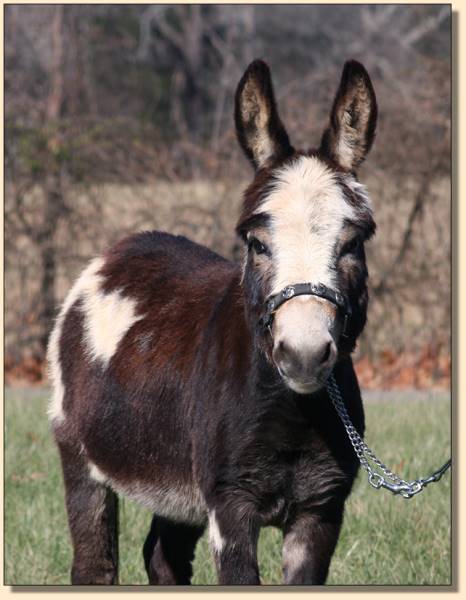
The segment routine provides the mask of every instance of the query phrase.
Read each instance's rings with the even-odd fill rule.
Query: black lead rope
[[[334,406],[346,430],[352,445],[362,466],[368,472],[368,480],[371,486],[377,489],[384,488],[396,495],[400,495],[405,498],[409,499],[420,492],[430,483],[439,481],[444,474],[451,466],[451,458],[439,469],[429,477],[416,479],[409,482],[401,478],[393,472],[377,458],[373,452],[362,439],[352,423],[349,417],[337,384],[332,372],[327,383],[327,391]],[[370,463],[374,464],[382,471],[383,475],[377,472],[371,467]]]

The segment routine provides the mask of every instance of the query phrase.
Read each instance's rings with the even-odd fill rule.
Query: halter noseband
[[[271,296],[267,299],[265,312],[261,320],[262,325],[270,330],[276,310],[287,301],[294,297],[302,295],[311,295],[326,299],[336,305],[340,313],[343,317],[343,322],[342,335],[345,336],[348,322],[351,315],[351,307],[347,299],[341,293],[330,288],[321,283],[300,283],[289,285],[276,294]]]

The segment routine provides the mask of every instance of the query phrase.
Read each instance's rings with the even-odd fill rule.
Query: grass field
[[[64,506],[63,489],[57,453],[51,439],[45,414],[47,390],[7,390],[5,400],[5,541],[4,582],[8,585],[68,584],[71,552]],[[382,490],[376,491],[369,486],[361,472],[347,506],[344,525],[338,546],[332,561],[328,585],[449,585],[451,581],[450,473],[439,483],[430,485],[421,495],[407,501]],[[416,392],[366,393],[367,441],[385,463],[407,478],[426,476],[441,465],[450,454],[450,400],[448,394],[429,394]],[[148,511],[124,499],[120,504],[120,584],[146,585],[141,549],[152,517]],[[281,533],[268,527],[262,531],[259,546],[261,576],[265,584],[281,584]],[[216,577],[205,536],[197,547],[194,569],[194,584],[216,584]]]

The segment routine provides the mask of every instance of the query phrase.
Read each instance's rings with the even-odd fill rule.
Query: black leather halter
[[[326,299],[336,305],[343,320],[342,335],[346,335],[348,321],[351,315],[351,307],[347,299],[341,293],[330,288],[321,283],[300,283],[289,285],[276,294],[269,297],[266,301],[266,310],[261,320],[263,327],[270,329],[273,322],[274,314],[279,307],[287,301],[294,297],[302,295],[311,295]]]

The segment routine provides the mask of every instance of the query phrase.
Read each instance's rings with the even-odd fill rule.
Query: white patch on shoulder
[[[271,192],[260,205],[256,212],[266,212],[271,216],[272,228],[272,249],[275,255],[276,268],[271,293],[276,293],[290,284],[302,282],[320,282],[332,288],[336,287],[335,273],[332,267],[334,246],[345,220],[355,216],[355,210],[346,200],[333,172],[318,158],[304,156],[283,168],[276,174],[277,182]]]
[[[83,312],[85,319],[84,325],[85,333],[85,339],[89,353],[93,359],[100,359],[106,366],[116,351],[120,341],[133,324],[141,319],[144,315],[137,315],[137,304],[135,300],[123,297],[119,290],[115,290],[106,294],[99,290],[100,279],[96,277],[91,286],[83,291]]]
[[[87,266],[75,283],[68,294],[62,307],[51,335],[48,350],[49,374],[55,390],[48,411],[51,420],[60,422],[64,420],[63,405],[64,388],[59,358],[59,344],[64,320],[67,313],[77,300],[82,300],[81,310],[84,316],[84,336],[88,353],[92,359],[100,359],[106,366],[116,350],[120,341],[132,325],[144,316],[137,314],[137,304],[135,300],[123,297],[119,289],[106,294],[101,291],[102,276],[98,274],[104,263],[104,258],[98,257]]]
[[[221,534],[218,523],[215,516],[215,509],[209,513],[209,539],[212,546],[214,550],[217,554],[220,554],[225,545],[225,541]]]
[[[48,407],[48,415],[51,420],[58,423],[64,421],[63,404],[64,388],[59,357],[60,351],[59,344],[64,320],[68,311],[79,298],[82,294],[83,290],[93,285],[96,278],[96,274],[103,265],[103,259],[97,257],[84,270],[69,292],[62,306],[57,318],[48,343],[47,356],[49,376],[53,386],[53,394]]]

